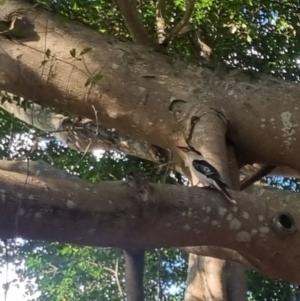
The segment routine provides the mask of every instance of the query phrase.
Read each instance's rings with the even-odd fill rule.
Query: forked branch
[[[187,0],[187,3],[185,12],[182,18],[169,33],[163,42],[164,45],[168,45],[171,40],[172,40],[178,35],[185,25],[187,25],[191,17],[194,10],[194,5],[195,7],[196,0]]]

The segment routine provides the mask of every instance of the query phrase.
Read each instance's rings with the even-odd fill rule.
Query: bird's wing
[[[193,160],[193,164],[192,162],[194,168],[203,174],[208,178],[210,178],[216,181],[219,181],[225,184],[222,179],[217,169],[205,160]]]

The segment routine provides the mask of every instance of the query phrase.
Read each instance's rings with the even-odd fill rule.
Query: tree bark
[[[124,42],[94,32],[75,22],[60,23],[58,17],[42,10],[29,10],[26,15],[33,23],[40,39],[36,41],[20,43],[1,37],[0,64],[1,68],[0,79],[0,89],[25,97],[47,107],[52,106],[59,109],[70,111],[81,116],[95,120],[129,135],[144,138],[147,142],[176,152],[176,145],[185,143],[188,133],[184,133],[181,126],[169,111],[170,102],[175,99],[184,99],[187,103],[187,112],[191,106],[208,107],[220,112],[225,116],[229,123],[227,138],[234,147],[238,160],[244,164],[251,163],[261,163],[279,166],[286,166],[300,171],[299,135],[300,129],[298,122],[300,118],[299,85],[262,76],[259,81],[254,80],[250,81],[248,75],[239,71],[229,72],[215,72],[203,67],[198,67],[193,61],[182,61],[151,51],[147,48]],[[19,8],[31,8],[23,1],[7,1],[0,12],[0,18]],[[72,58],[70,53],[71,49],[76,49],[76,58]],[[93,49],[80,56],[80,52],[90,47]],[[103,80],[97,81],[98,75],[103,75]],[[186,118],[183,123],[187,124],[192,121]],[[92,84],[85,86],[89,80]]]
[[[253,266],[268,275],[300,283],[297,263],[300,257],[300,240],[298,228],[300,207],[297,195],[273,189],[258,189],[255,194],[236,193],[232,191],[239,205],[239,209],[231,209],[222,196],[216,190],[170,185],[149,184],[149,190],[143,195],[148,197],[141,199],[133,188],[124,182],[106,182],[92,185],[40,162],[34,163],[21,162],[17,163],[3,161],[0,165],[0,181],[1,185],[0,198],[0,237],[5,238],[21,237],[25,239],[47,240],[97,246],[136,249],[148,249],[158,247],[175,247],[208,245],[235,250]]]
[[[194,301],[209,300],[214,301],[227,300],[226,279],[223,272],[224,270],[225,261],[214,258],[207,257],[190,254],[189,261],[189,276],[187,280],[188,285],[185,292],[184,301]]]
[[[218,300],[240,301],[247,300],[246,285],[238,285],[231,280],[241,281],[241,283],[246,283],[245,275],[237,264],[214,258],[209,258],[201,256],[197,257],[191,253],[190,258],[187,282],[187,287],[185,295],[185,301]],[[235,155],[231,147],[226,146],[226,134],[228,126],[226,119],[222,114],[209,108],[200,110],[196,107],[191,111],[194,121],[189,130],[189,138],[188,143],[201,153],[204,158],[218,170],[222,178],[229,187],[239,189],[239,173]],[[193,177],[192,184],[197,185],[199,179]],[[190,173],[193,175],[193,168]]]
[[[60,22],[60,18],[44,10],[27,10],[26,17],[32,22],[39,38],[28,42],[7,39],[4,35],[0,36],[0,89],[32,100],[44,106],[68,111],[103,124],[135,139],[144,139],[148,145],[168,150],[174,154],[173,163],[179,165],[181,161],[176,146],[185,144],[190,137],[195,113],[208,108],[221,114],[227,122],[226,143],[233,147],[239,168],[246,164],[259,163],[288,167],[300,172],[299,85],[261,76],[259,80],[250,80],[248,75],[239,71],[230,72],[214,71],[198,66],[192,61],[184,61],[157,53],[146,48],[96,33],[75,22]],[[250,195],[243,193],[232,193],[239,204],[235,210],[228,207],[217,192],[205,189],[151,185],[146,196],[147,201],[141,200],[125,183],[106,183],[93,186],[76,181],[57,181],[57,169],[40,177],[41,167],[37,168],[32,175],[23,175],[10,171],[11,166],[3,162],[2,169],[8,168],[6,172],[0,172],[1,191],[0,212],[0,236],[50,240],[102,246],[112,246],[127,248],[177,247],[195,245],[211,245],[235,250],[253,266],[266,274],[300,283],[297,267],[300,254],[298,228],[300,218],[296,196],[289,193],[259,188]],[[20,1],[7,1],[0,11],[0,20],[9,13],[19,8],[30,8],[27,3]],[[177,98],[185,101],[179,113],[170,108]],[[213,125],[207,135],[212,133]]]

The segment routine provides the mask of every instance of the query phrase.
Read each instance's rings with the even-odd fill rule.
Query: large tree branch
[[[51,108],[43,108],[39,105],[35,104],[31,104],[29,108],[25,109],[13,102],[5,101],[0,107],[4,110],[20,120],[45,132],[49,132],[71,148],[75,149],[82,152],[90,152],[94,150],[101,149],[113,151],[122,152],[128,155],[134,156],[160,164],[164,164],[169,156],[159,148],[148,143],[142,139],[134,138],[128,135],[123,134],[115,130],[106,127],[100,124],[96,125],[94,121],[88,119],[84,119],[75,123],[70,126],[69,121],[67,124],[68,117],[55,113]],[[300,178],[300,174],[295,170],[285,167],[277,167],[270,172],[270,176],[274,175],[279,176]],[[258,164],[244,166],[240,171],[242,181],[246,178],[251,178],[260,171],[262,166]],[[0,92],[0,96],[7,96],[7,93]]]
[[[258,189],[255,197],[242,192],[236,193],[232,192],[239,205],[236,211],[225,205],[223,197],[215,190],[177,186],[151,184],[148,189],[141,194],[124,182],[109,182],[92,185],[79,180],[69,180],[67,175],[59,177],[59,171],[48,166],[48,170],[45,174],[43,165],[32,165],[28,171],[24,168],[28,163],[10,163],[12,168],[20,170],[19,165],[23,167],[23,173],[9,171],[9,163],[4,162],[6,171],[0,171],[1,194],[0,199],[0,237],[22,237],[26,239],[35,239],[66,242],[107,247],[134,248],[179,247],[197,245],[211,245],[235,250],[256,268],[269,275],[300,283],[300,277],[298,271],[298,262],[300,251],[300,240],[298,228],[300,220],[300,207],[297,194],[270,189]],[[50,172],[55,177],[47,177]]]
[[[148,143],[144,140],[121,133],[113,129],[108,128],[100,123],[96,124],[93,120],[87,119],[72,121],[67,117],[61,114],[55,112],[49,108],[42,108],[40,105],[32,103],[26,110],[14,102],[5,101],[0,107],[4,110],[20,120],[40,130],[50,133],[55,137],[71,148],[75,149],[84,153],[100,149],[121,152],[126,154],[144,159],[160,164],[167,164],[170,158],[170,154],[164,150]],[[0,92],[0,97],[8,95]]]

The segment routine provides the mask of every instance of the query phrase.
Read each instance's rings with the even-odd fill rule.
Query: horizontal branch
[[[0,170],[0,237],[5,238],[21,237],[27,239],[67,242],[71,243],[107,247],[132,248],[179,247],[204,245],[231,249],[236,251],[253,266],[268,275],[277,277],[300,283],[300,276],[298,270],[298,263],[300,251],[300,241],[298,227],[300,221],[298,195],[271,189],[259,188],[254,196],[242,192],[231,192],[238,203],[237,207],[231,206],[216,190],[193,187],[185,187],[174,185],[160,185],[156,184],[144,185],[143,189],[129,182],[106,182],[93,185],[79,179],[75,181],[73,176],[69,176],[64,172],[61,178],[60,171],[44,164],[30,163],[26,174],[24,170],[24,163],[12,162],[2,162],[4,170]],[[20,174],[17,170],[23,170]]]

